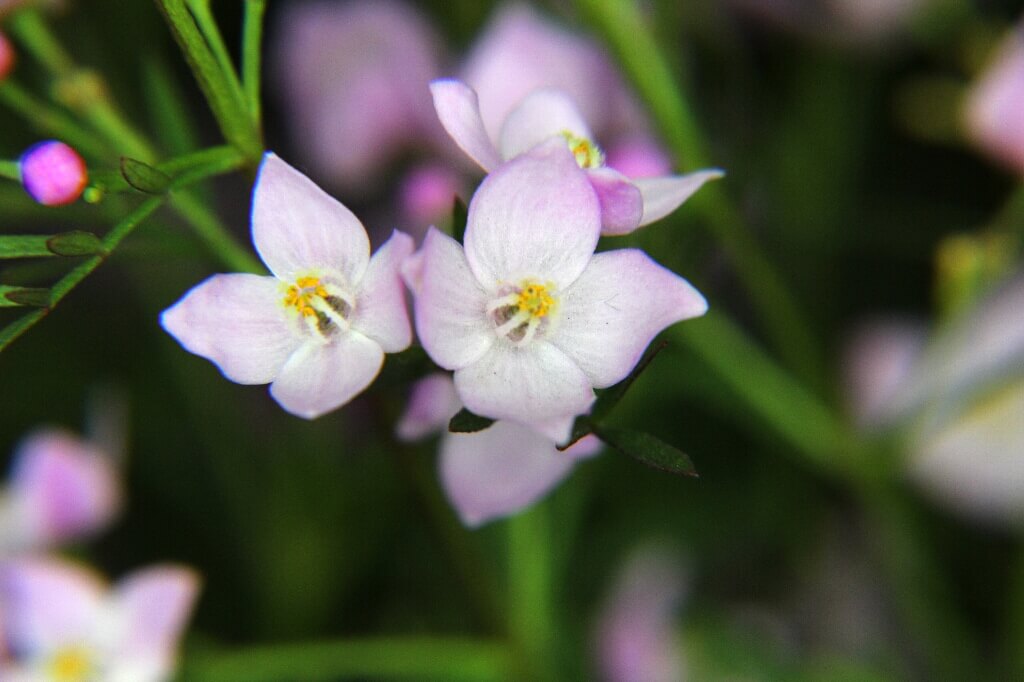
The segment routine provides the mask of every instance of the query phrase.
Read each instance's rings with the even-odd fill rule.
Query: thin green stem
[[[636,3],[629,0],[576,0],[578,8],[603,35],[646,103],[681,168],[693,170],[711,165],[704,134],[687,99],[677,86],[673,75]],[[703,189],[688,205],[690,209],[698,211],[732,261],[738,276],[755,306],[762,323],[788,365],[799,370],[803,376],[818,380],[824,365],[809,325],[783,279],[745,228],[741,216],[717,182]]]
[[[552,542],[547,503],[542,502],[507,520],[508,546],[508,616],[510,633],[523,649],[530,679],[554,679],[552,667],[555,630],[555,610],[553,606]]]
[[[253,120],[258,129],[262,127],[261,95],[262,45],[263,24],[266,7],[266,0],[246,0],[243,29],[242,84],[249,110]]]
[[[14,13],[10,23],[10,28],[27,52],[32,54],[52,73],[68,73],[74,69],[74,63],[69,54],[65,51],[61,42],[50,30],[42,16],[36,9],[26,8]]]
[[[234,64],[212,12],[210,0],[186,0],[187,7],[192,14],[199,29],[227,82],[233,91],[234,96],[242,98],[242,90]]]
[[[354,678],[471,680],[478,681],[506,679],[512,657],[506,646],[497,641],[452,637],[410,637],[406,638],[373,638],[249,648],[223,654],[211,654],[186,660],[181,679],[199,682],[310,682]]]
[[[196,234],[227,268],[239,272],[265,274],[266,270],[250,251],[241,246],[238,242],[227,230],[213,212],[191,194],[186,192],[173,194],[171,201],[172,208],[189,223]]]
[[[241,91],[237,84],[237,75],[224,72],[196,24],[196,20],[186,6],[184,0],[155,0],[189,64],[226,140],[240,149],[255,164],[262,154],[262,142],[258,129],[254,126]]]
[[[0,83],[0,102],[22,117],[40,133],[56,137],[75,148],[81,153],[96,158],[108,158],[112,155],[107,150],[106,144],[91,131],[83,127],[66,113],[39,100],[10,79]]]
[[[18,182],[21,182],[20,164],[18,161],[8,160],[0,160],[0,177]]]

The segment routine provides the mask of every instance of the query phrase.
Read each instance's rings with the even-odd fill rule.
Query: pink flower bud
[[[57,206],[71,203],[78,199],[87,184],[88,177],[85,162],[73,148],[55,139],[35,144],[24,152],[20,161],[23,186],[30,196],[39,203],[49,206]]]
[[[16,55],[13,47],[2,32],[0,35],[0,82],[12,71],[16,59]]]

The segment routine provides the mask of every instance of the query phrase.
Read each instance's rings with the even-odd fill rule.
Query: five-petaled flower
[[[492,140],[485,127],[476,94],[469,86],[457,80],[443,79],[431,83],[435,106],[442,124],[457,144],[487,172],[494,170],[504,161],[510,160],[552,138],[558,138],[572,153],[579,166],[585,170],[600,202],[602,231],[607,235],[622,235],[662,218],[673,211],[708,181],[720,177],[724,174],[718,169],[703,170],[685,175],[631,179],[605,164],[605,154],[594,141],[589,127],[569,95],[560,90],[544,88],[531,92],[506,116],[497,140]]]
[[[669,324],[705,313],[706,301],[690,284],[633,248],[594,254],[601,228],[599,202],[591,184],[562,140],[551,140],[497,168],[482,182],[469,207],[465,246],[432,229],[414,263],[416,328],[424,348],[437,364],[453,373],[460,400],[472,411],[482,416],[522,423],[560,443],[568,439],[574,417],[587,411],[595,397],[593,389],[612,385],[627,376],[652,338]]]
[[[111,589],[100,576],[77,564],[51,559],[27,559],[8,562],[0,568],[0,595],[4,626],[0,641],[11,655],[9,660],[0,660],[0,678],[8,682],[159,682],[170,678],[174,667],[177,641],[188,619],[199,588],[199,580],[191,569],[170,565],[150,567],[128,576]]]
[[[368,233],[356,217],[346,208],[273,153],[266,154],[253,194],[252,227],[254,245],[273,276],[246,274],[218,274],[201,283],[161,316],[162,326],[188,350],[213,361],[230,380],[245,384],[271,383],[270,393],[287,411],[311,419],[347,403],[370,384],[382,368],[385,353],[399,352],[411,344],[411,329],[398,267],[414,248],[410,237],[398,231],[371,257]]]

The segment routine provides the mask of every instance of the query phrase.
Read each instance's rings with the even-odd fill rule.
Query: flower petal
[[[48,652],[62,645],[77,644],[89,638],[101,614],[107,588],[103,580],[94,572],[75,563],[54,559],[22,559],[5,563],[0,570],[0,601],[3,605],[3,613],[5,632],[12,651],[22,656],[30,656],[37,652]]]
[[[581,367],[595,387],[607,387],[625,378],[639,360],[644,350],[657,334],[672,323],[704,314],[707,308],[706,301],[687,281],[656,263],[638,249],[624,249],[596,254],[582,275],[561,298],[558,323],[548,339]]]
[[[445,434],[441,444],[439,466],[442,485],[449,500],[466,526],[476,527],[489,520],[513,514],[543,497],[569,474],[580,457],[594,453],[574,447],[560,453],[550,440],[523,426],[500,420],[484,431],[470,434]]]
[[[361,280],[369,262],[370,244],[365,228],[349,209],[327,194],[308,178],[269,151],[264,157],[254,189],[252,208],[252,232],[255,246],[265,264],[279,278],[290,282],[316,271],[339,273],[347,279],[347,284],[355,284]]]
[[[649,224],[666,216],[672,212],[703,186],[708,181],[723,177],[724,173],[716,168],[696,172],[681,176],[670,176],[654,178],[640,178],[633,180],[643,196],[643,215],[640,221],[640,227]]]
[[[57,543],[99,530],[111,520],[120,506],[120,491],[113,461],[109,456],[70,434],[58,429],[45,429],[32,434],[20,445],[16,453],[10,491],[24,515],[25,528],[19,529],[28,545]]]
[[[198,575],[189,568],[169,565],[151,567],[129,575],[116,586],[113,601],[121,637],[118,648],[118,656],[130,660],[151,659],[155,663],[169,669],[173,660],[175,647],[192,611],[200,586]]]
[[[356,307],[350,323],[354,329],[380,344],[384,351],[390,353],[398,352],[408,347],[413,339],[400,271],[401,264],[414,250],[412,238],[402,232],[396,230],[384,245],[373,255],[356,295]]]
[[[534,428],[534,423],[548,423],[557,418],[581,414],[587,411],[595,398],[590,382],[582,370],[562,351],[543,340],[535,340],[525,346],[517,347],[505,342],[496,344],[476,362],[455,372],[454,379],[459,396],[468,409],[480,415],[494,419],[511,420]]]
[[[458,398],[451,376],[444,373],[436,373],[423,378],[414,384],[407,406],[396,427],[396,434],[400,440],[413,441],[422,439],[435,432],[446,430],[447,423],[461,408],[461,403]]]
[[[272,381],[286,360],[301,342],[300,331],[282,304],[283,294],[280,281],[272,277],[244,274],[222,274],[212,276],[192,289],[179,301],[161,315],[161,325],[189,351],[213,361],[227,378],[240,384],[262,384]]]
[[[460,81],[451,79],[440,79],[431,82],[430,87],[437,113],[442,125],[459,147],[486,171],[496,168],[502,162],[498,152],[486,131],[481,117],[476,93],[468,86]]]
[[[465,240],[466,257],[477,280],[486,287],[496,287],[501,283],[529,278],[552,281],[559,290],[569,286],[583,270],[593,253],[600,233],[600,208],[592,186],[561,139],[553,139],[497,169],[484,179],[470,203]]]
[[[667,153],[661,145],[649,134],[640,133],[628,136],[624,139],[617,139],[615,143],[606,149],[606,165],[617,170],[626,176],[633,179],[642,178],[653,178],[666,175],[671,173],[672,165]]]
[[[312,419],[346,404],[370,385],[381,369],[384,359],[384,352],[379,344],[357,332],[352,330],[339,333],[326,344],[314,339],[299,347],[286,363],[270,388],[271,395],[288,412],[307,419]]]
[[[528,95],[510,112],[501,129],[498,148],[503,159],[511,159],[533,148],[551,137],[560,137],[567,132],[577,137],[593,140],[593,134],[570,96],[561,90],[549,88],[534,91]]]
[[[604,167],[586,171],[600,203],[603,235],[622,235],[630,233],[638,227],[644,208],[642,195],[636,185],[623,175],[612,168]]]
[[[416,329],[422,345],[435,363],[448,370],[460,368],[478,360],[498,339],[486,318],[487,297],[472,274],[461,246],[454,240],[431,227],[420,251],[422,256],[419,262],[419,290],[415,298]]]

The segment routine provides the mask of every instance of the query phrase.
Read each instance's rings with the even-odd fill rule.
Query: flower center
[[[564,130],[560,133],[565,139],[570,150],[573,154],[577,163],[583,169],[596,168],[603,166],[605,159],[604,154],[600,147],[590,140],[586,138],[577,135],[568,130]]]
[[[503,288],[499,296],[488,304],[487,311],[495,325],[495,331],[498,336],[507,338],[517,345],[524,345],[532,339],[543,324],[550,324],[550,315],[557,310],[557,299],[552,293],[553,283],[542,284],[532,280],[524,280],[520,285]]]
[[[282,303],[286,308],[296,310],[306,322],[310,329],[326,339],[337,329],[347,330],[349,326],[348,320],[354,307],[354,298],[337,285],[315,276],[304,276],[296,279],[294,284],[289,285],[285,288]]]
[[[48,671],[54,682],[86,682],[95,671],[89,652],[83,647],[68,647],[58,651],[51,659],[48,666]]]

